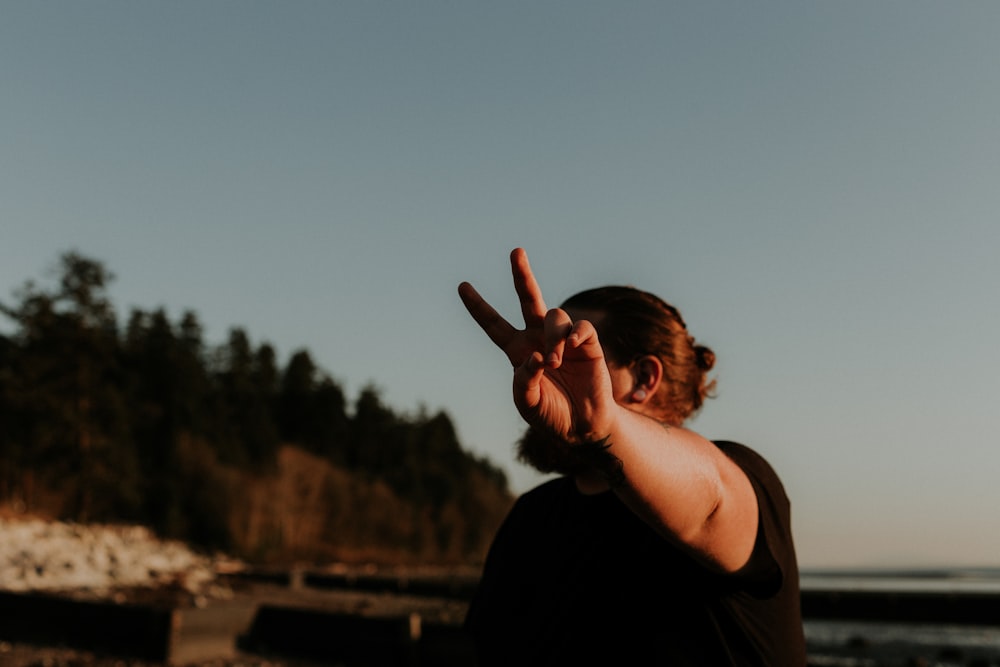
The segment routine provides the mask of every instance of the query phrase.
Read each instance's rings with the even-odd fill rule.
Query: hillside
[[[114,276],[98,261],[69,252],[60,258],[58,280],[48,288],[27,281],[0,310],[10,327],[0,330],[0,502],[20,513],[80,523],[125,523],[145,526],[161,538],[181,540],[202,550],[220,550],[257,563],[359,561],[478,563],[513,498],[502,470],[464,450],[447,413],[402,414],[385,405],[376,389],[367,386],[352,402],[334,378],[315,363],[307,349],[294,351],[283,366],[270,343],[254,344],[244,330],[234,327],[225,343],[212,345],[204,341],[198,315],[187,311],[176,323],[162,310],[132,310],[123,327],[106,290]]]

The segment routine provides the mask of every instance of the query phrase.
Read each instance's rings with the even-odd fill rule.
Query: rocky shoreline
[[[287,606],[355,616],[404,616],[415,613],[431,622],[458,623],[464,614],[465,602],[395,594],[337,589],[322,590],[298,585],[292,580],[277,583],[247,575],[249,571],[245,564],[223,555],[209,556],[195,552],[181,542],[161,540],[144,527],[121,525],[84,525],[33,518],[0,517],[0,593],[51,596],[75,600],[209,611],[220,607],[251,608],[263,605]],[[31,644],[20,638],[0,635],[0,667],[163,667],[163,662],[100,654],[80,648]],[[180,663],[171,660],[172,667],[318,667],[319,663],[282,656],[271,657],[235,649],[230,655]]]
[[[161,540],[144,527],[124,525],[85,525],[33,518],[21,519],[0,518],[0,589],[13,592],[54,592],[97,598],[111,598],[137,594],[143,590],[174,591],[194,597],[224,597],[231,594],[219,579],[219,573],[241,567],[240,563],[221,556],[211,558],[195,552],[181,542]]]

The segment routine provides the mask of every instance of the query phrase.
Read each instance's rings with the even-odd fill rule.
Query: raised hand
[[[515,405],[524,419],[533,425],[547,428],[569,443],[603,437],[614,403],[606,362],[594,328],[588,321],[573,322],[567,313],[560,309],[546,310],[540,289],[531,270],[525,251],[519,248],[510,253],[515,290],[518,294],[525,325],[519,330],[505,319],[467,282],[459,285],[459,294],[471,315],[489,337],[507,356],[514,368],[513,392]]]

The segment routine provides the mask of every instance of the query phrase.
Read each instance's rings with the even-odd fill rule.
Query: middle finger
[[[526,328],[533,328],[542,326],[546,314],[546,310],[540,287],[535,278],[529,264],[526,251],[521,248],[516,248],[510,255],[515,290],[519,298]]]

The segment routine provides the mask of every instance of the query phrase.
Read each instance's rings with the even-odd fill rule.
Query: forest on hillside
[[[351,402],[339,384],[303,349],[294,352],[282,368],[271,344],[253,344],[245,330],[233,327],[225,343],[207,344],[197,315],[189,310],[172,322],[163,309],[133,310],[122,325],[107,291],[114,276],[101,262],[72,251],[59,257],[56,283],[45,288],[29,280],[0,305],[0,505],[14,511],[80,522],[145,524],[165,538],[180,539],[202,548],[222,550],[256,562],[356,560],[433,563],[477,563],[513,499],[504,473],[493,464],[464,450],[446,413],[402,414],[384,403],[375,387],[367,387]]]

